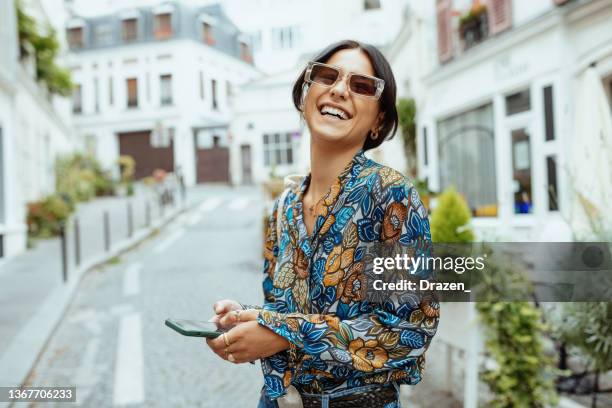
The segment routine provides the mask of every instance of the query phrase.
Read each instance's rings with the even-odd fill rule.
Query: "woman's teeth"
[[[348,115],[343,111],[337,108],[332,107],[328,106],[324,106],[321,110],[321,114],[324,115],[328,114],[331,115],[335,116],[343,120],[347,120],[348,119]]]

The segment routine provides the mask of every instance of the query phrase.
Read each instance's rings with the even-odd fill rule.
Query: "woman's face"
[[[308,92],[304,102],[304,116],[314,142],[318,139],[322,142],[332,143],[338,147],[353,147],[357,145],[362,146],[369,131],[374,129],[378,126],[377,119],[379,115],[379,104],[378,100],[363,97],[350,93],[345,75],[350,72],[375,76],[373,68],[366,54],[359,49],[345,49],[337,52],[328,60],[323,62],[341,68],[342,76],[335,85],[328,87],[315,84],[310,84]],[[322,114],[321,111],[326,105],[343,110],[348,118],[342,119],[330,114]]]

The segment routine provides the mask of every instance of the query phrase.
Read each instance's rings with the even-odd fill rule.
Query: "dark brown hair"
[[[396,83],[389,63],[380,50],[369,44],[359,42],[352,40],[343,40],[330,45],[314,57],[312,61],[325,63],[337,52],[346,49],[359,49],[365,53],[369,59],[374,71],[375,76],[384,80],[385,84],[382,94],[379,100],[379,110],[384,114],[380,128],[379,136],[374,140],[371,137],[371,130],[367,135],[362,149],[367,150],[377,147],[386,140],[391,139],[397,130],[398,122],[398,115],[396,107]],[[302,96],[306,69],[305,67],[293,86],[292,96],[294,105],[298,111],[301,111]]]

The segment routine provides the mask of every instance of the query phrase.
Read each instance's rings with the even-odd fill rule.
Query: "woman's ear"
[[[371,130],[374,133],[378,133],[380,130],[382,126],[384,118],[384,112],[380,112],[377,116],[377,117]]]
[[[302,86],[302,90],[301,95],[299,108],[303,115],[304,109],[304,105],[309,88],[309,84],[305,82],[304,82]]]

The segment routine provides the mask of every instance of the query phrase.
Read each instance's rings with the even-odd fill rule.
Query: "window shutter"
[[[438,47],[438,57],[440,62],[444,62],[448,60],[452,57],[452,38],[451,15],[452,0],[437,0],[437,25]]]
[[[487,7],[488,11],[489,31],[492,36],[511,27],[512,23],[512,4],[511,0],[488,0]]]

